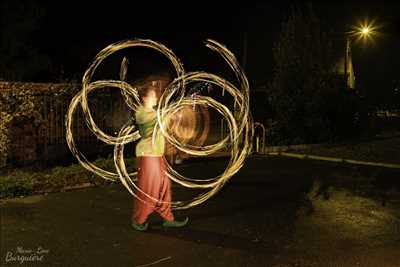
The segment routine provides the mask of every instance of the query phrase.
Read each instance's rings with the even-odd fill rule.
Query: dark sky
[[[266,4],[259,2],[243,2],[239,5],[233,1],[223,3],[216,1],[187,1],[186,5],[169,1],[133,1],[120,3],[116,1],[84,3],[86,1],[76,2],[49,1],[36,3],[43,8],[44,13],[35,31],[34,41],[41,51],[49,55],[54,70],[63,66],[66,75],[82,74],[97,52],[112,42],[130,38],[149,38],[163,43],[172,49],[185,64],[186,70],[195,70],[203,68],[214,72],[221,63],[203,46],[202,41],[208,38],[213,38],[223,43],[241,59],[243,48],[243,33],[247,31],[248,43],[247,74],[253,86],[270,81],[273,66],[272,57],[272,45],[278,35],[282,21],[289,14],[291,1],[279,1]],[[389,86],[390,80],[399,79],[400,59],[400,4],[395,2],[389,3],[346,2],[337,2],[313,3],[314,10],[327,27],[338,32],[343,32],[358,21],[365,18],[376,18],[378,23],[382,24],[385,33],[372,44],[354,44],[353,49],[353,59],[357,77],[361,84],[372,86]]]

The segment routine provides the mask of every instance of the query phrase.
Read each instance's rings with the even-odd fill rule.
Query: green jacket
[[[163,136],[160,130],[156,137],[153,145],[152,141],[152,137],[154,128],[157,123],[157,115],[155,110],[150,111],[146,110],[142,105],[136,112],[135,117],[141,137],[141,139],[136,146],[136,157],[143,156],[163,156],[165,148],[165,141]]]

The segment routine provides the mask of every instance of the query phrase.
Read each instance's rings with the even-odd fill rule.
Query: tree
[[[45,9],[41,7],[36,3],[32,1],[8,0],[0,2],[0,26],[1,30],[0,35],[0,80],[17,81],[30,81],[41,72],[45,71],[49,68],[50,60],[48,56],[40,52],[34,43],[34,37],[35,31],[45,13]]]
[[[337,59],[330,34],[323,31],[319,20],[313,11],[311,4],[304,8],[297,6],[292,8],[290,16],[282,25],[282,31],[273,49],[273,56],[275,65],[273,79],[269,86],[268,93],[269,106],[271,106],[273,123],[270,127],[270,141],[279,144],[308,143],[327,141],[343,134],[339,130],[338,125],[352,120],[351,113],[355,111],[347,110],[347,95],[342,78],[334,71],[333,66]],[[338,122],[338,115],[343,121]]]

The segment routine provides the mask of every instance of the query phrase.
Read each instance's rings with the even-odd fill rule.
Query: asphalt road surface
[[[247,160],[243,168],[214,196],[202,205],[186,210],[174,212],[177,218],[190,217],[189,226],[179,229],[162,229],[160,218],[155,215],[150,216],[150,227],[147,232],[138,232],[132,229],[129,223],[132,206],[132,198],[128,191],[120,184],[7,200],[1,204],[0,266],[183,266],[363,266],[400,266],[400,171],[377,168],[351,166],[323,162],[274,157],[252,157]],[[177,168],[183,173],[196,177],[205,177],[223,171],[226,159],[220,158],[185,162]],[[173,186],[173,198],[177,200],[187,199],[199,193],[189,189]]]

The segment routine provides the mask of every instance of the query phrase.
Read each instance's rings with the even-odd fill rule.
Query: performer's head
[[[139,92],[142,102],[142,104],[147,108],[152,108],[156,106],[158,101],[157,92],[157,88],[151,85],[145,87],[140,90],[140,94]]]

